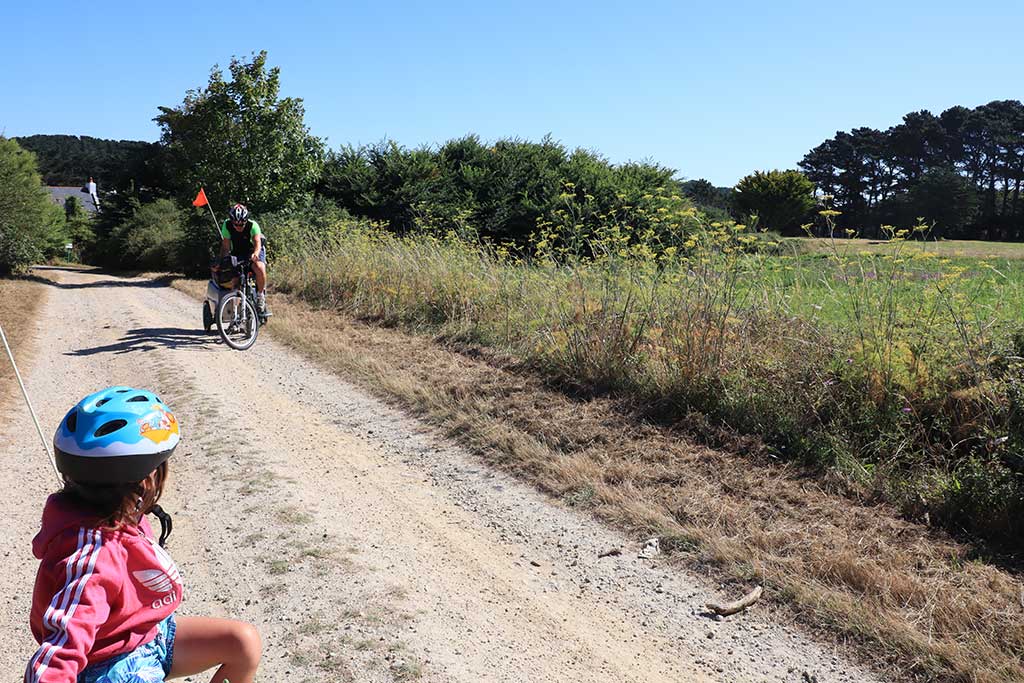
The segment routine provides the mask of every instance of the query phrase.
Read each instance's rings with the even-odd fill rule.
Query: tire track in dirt
[[[506,476],[492,473],[424,428],[263,338],[250,352],[236,353],[198,332],[199,305],[178,292],[151,282],[64,271],[47,307],[28,384],[46,425],[53,425],[80,394],[111,384],[141,385],[156,390],[181,419],[184,440],[175,455],[165,505],[176,520],[170,548],[186,580],[185,614],[232,615],[258,624],[266,645],[260,680],[615,681],[801,681],[805,670],[823,682],[871,680],[824,648],[751,614],[718,623],[701,616],[703,601],[717,598],[694,578],[627,554],[598,560],[599,551],[626,541],[581,515],[559,507]],[[34,563],[28,551],[43,497],[52,485],[38,446],[13,440],[28,420],[19,413],[4,421],[0,474],[25,493],[0,501],[0,515],[14,524],[0,562],[5,585],[0,624],[3,642],[17,644],[0,652],[0,673],[17,677],[32,649],[26,621]]]

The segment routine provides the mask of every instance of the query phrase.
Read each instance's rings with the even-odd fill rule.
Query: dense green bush
[[[348,231],[350,225],[354,222],[346,211],[333,202],[319,197],[304,205],[256,217],[264,234],[267,247],[267,256],[270,264],[282,259],[291,259],[324,249],[335,247]]]
[[[185,233],[181,213],[173,201],[164,198],[143,204],[136,196],[125,195],[107,204],[102,220],[98,223],[96,239],[88,255],[91,262],[114,269],[180,270]]]
[[[335,201],[353,215],[367,218],[400,233],[425,224],[465,229],[495,242],[525,245],[541,223],[561,222],[558,211],[570,211],[585,230],[592,230],[611,219],[639,234],[653,226],[640,207],[645,200],[674,185],[673,170],[650,163],[612,164],[598,154],[580,149],[571,152],[549,137],[537,143],[508,138],[486,146],[475,134],[449,141],[436,150],[425,147],[408,149],[390,141],[357,148],[349,146],[329,154],[317,192]]]
[[[179,263],[178,256],[183,236],[180,214],[178,209],[172,201],[165,199],[159,199],[151,203],[141,205],[129,220],[119,226],[114,232],[114,236],[121,246],[122,265],[126,267],[157,270],[172,268]]]
[[[783,235],[803,235],[802,224],[807,222],[816,203],[813,183],[798,171],[782,171],[775,170],[766,172],[758,171],[741,179],[736,186],[733,201],[735,209],[742,217],[757,215],[759,227],[777,231]]]
[[[64,213],[62,209],[51,202],[38,174],[34,156],[20,147],[15,141],[0,137],[0,273],[7,273],[21,269],[32,263],[60,253],[63,248],[66,236]]]
[[[210,261],[217,255],[220,243],[219,228],[211,218],[209,211],[205,208],[198,210],[190,207],[183,212],[182,237],[180,247],[176,255],[176,260],[172,268],[193,278],[208,275]]]

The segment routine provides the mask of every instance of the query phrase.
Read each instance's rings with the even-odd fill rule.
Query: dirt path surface
[[[255,622],[265,639],[261,681],[794,681],[870,681],[874,679],[827,648],[790,629],[774,625],[765,607],[721,621],[709,617],[704,602],[731,599],[656,557],[642,560],[635,545],[585,516],[559,506],[507,476],[493,472],[424,427],[263,337],[250,352],[235,353],[199,330],[199,305],[186,295],[150,281],[52,269],[46,274],[56,281],[35,327],[34,359],[23,372],[47,434],[75,400],[96,389],[117,383],[153,388],[181,420],[183,440],[172,461],[172,479],[163,503],[176,522],[169,548],[185,576],[186,598],[181,613],[231,616]],[[35,565],[30,549],[42,502],[55,485],[25,409],[16,403],[0,424],[0,481],[10,493],[0,499],[4,528],[0,578],[0,680],[17,680],[34,647],[26,624]],[[622,554],[599,557],[613,547]]]

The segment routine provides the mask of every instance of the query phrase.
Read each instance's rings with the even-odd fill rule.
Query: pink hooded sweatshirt
[[[138,526],[127,526],[114,530],[97,527],[97,518],[60,494],[49,496],[43,511],[41,530],[33,541],[33,553],[41,562],[35,582],[30,622],[33,634],[40,646],[29,662],[24,679],[26,683],[74,683],[82,670],[87,666],[133,650],[155,638],[158,624],[177,608],[182,598],[182,585],[179,573],[172,559],[156,542],[148,522],[143,518]]]

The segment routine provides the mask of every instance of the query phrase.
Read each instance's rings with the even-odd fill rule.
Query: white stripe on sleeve
[[[67,627],[80,602],[81,596],[93,572],[102,547],[102,534],[97,530],[80,529],[78,557],[75,562],[75,579],[66,584],[60,593],[54,598],[48,611],[48,617],[44,622],[51,635],[45,639],[26,673],[27,683],[39,683],[54,654],[67,643],[69,635]],[[61,607],[53,609],[59,598]],[[69,566],[73,563],[69,560]]]

